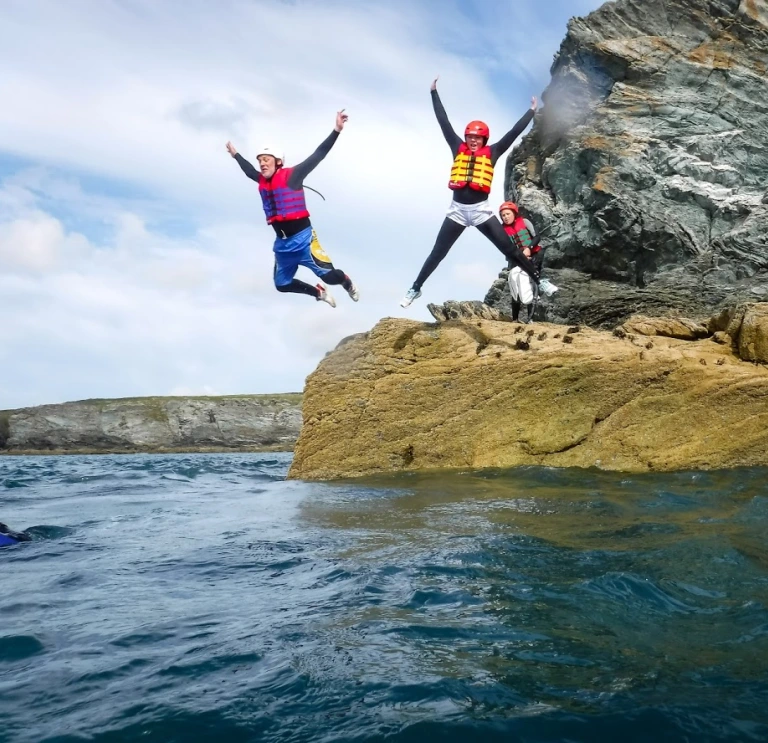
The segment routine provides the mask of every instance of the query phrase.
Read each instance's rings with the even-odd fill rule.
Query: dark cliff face
[[[612,326],[637,312],[656,315],[678,310],[689,315],[708,316],[715,307],[741,299],[760,300],[768,295],[768,4],[765,0],[615,0],[584,18],[573,20],[552,68],[552,80],[543,97],[545,103],[532,131],[507,161],[506,190],[540,230],[546,229],[545,273],[562,291],[544,302],[541,312],[549,320]],[[504,281],[498,280],[485,301],[503,311],[510,299]]]

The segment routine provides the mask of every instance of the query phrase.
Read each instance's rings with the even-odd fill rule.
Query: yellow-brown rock
[[[739,354],[742,359],[764,363],[768,363],[768,303],[750,305],[745,312],[738,336]]]
[[[634,333],[647,336],[662,336],[684,340],[695,340],[706,337],[710,334],[706,326],[689,319],[674,317],[647,317],[640,315],[634,315],[620,327],[628,334]]]
[[[543,324],[528,326],[493,320],[454,320],[438,325],[390,318],[380,321],[370,332],[346,339],[322,361],[307,381],[303,405],[303,425],[290,474],[291,478],[330,479],[387,471],[439,468],[474,468],[531,465],[595,467],[626,471],[699,469],[768,464],[768,368],[739,360],[730,347],[710,340],[686,341],[656,335],[652,341],[629,334],[622,338],[608,332]]]

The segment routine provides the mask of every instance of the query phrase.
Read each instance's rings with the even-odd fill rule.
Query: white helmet
[[[261,147],[258,151],[256,156],[267,155],[272,156],[284,163],[284,155],[282,151],[279,147],[272,145],[266,145]]]

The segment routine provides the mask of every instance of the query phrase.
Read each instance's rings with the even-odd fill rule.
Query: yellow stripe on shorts
[[[310,250],[313,257],[318,260],[325,263],[332,263],[332,260],[324,250],[320,244],[315,231],[313,229],[312,233],[312,237],[310,245]]]

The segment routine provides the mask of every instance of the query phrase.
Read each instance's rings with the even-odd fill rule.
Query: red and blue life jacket
[[[289,187],[288,182],[293,169],[280,167],[269,180],[260,175],[258,183],[267,222],[270,224],[309,217],[303,189],[296,190]]]

